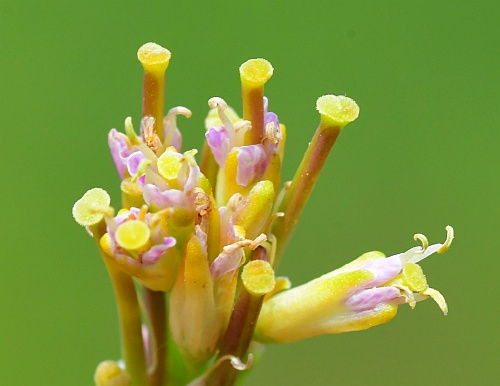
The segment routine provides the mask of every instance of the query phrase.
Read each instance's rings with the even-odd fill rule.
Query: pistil
[[[244,63],[240,67],[240,77],[242,86],[243,118],[251,122],[253,128],[247,134],[247,144],[260,144],[264,135],[264,85],[271,77],[273,73],[273,67],[266,59],[251,59]]]
[[[171,53],[166,49],[154,43],[146,43],[138,51],[138,58],[144,69],[143,96],[143,103],[142,114],[143,118],[148,117],[154,118],[154,131],[162,144],[164,138],[163,127],[164,92],[165,86],[165,72],[169,64]]]

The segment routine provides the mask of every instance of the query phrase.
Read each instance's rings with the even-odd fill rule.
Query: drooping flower
[[[427,239],[422,234],[415,237],[423,241],[423,247],[415,247],[403,253],[387,257],[380,252],[368,252],[341,268],[324,275],[301,286],[286,290],[272,297],[264,303],[257,325],[256,336],[258,340],[266,342],[290,342],[321,334],[332,334],[366,329],[389,321],[396,315],[398,306],[407,303],[414,309],[416,302],[432,297],[446,315],[448,310],[444,297],[437,291],[429,287],[422,269],[417,263],[436,252],[441,253],[447,250],[453,240],[453,229],[447,226],[447,238],[444,243],[428,246]]]

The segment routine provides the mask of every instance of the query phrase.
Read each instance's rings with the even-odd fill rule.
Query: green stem
[[[232,355],[243,360],[252,339],[257,321],[263,302],[264,296],[256,296],[252,295],[242,286],[241,286],[229,324],[219,350],[218,358],[228,355]],[[207,386],[229,386],[235,384],[239,371],[232,366],[229,361],[224,361],[211,373],[207,381]],[[251,260],[266,260],[267,256],[266,250],[261,246],[252,253]]]
[[[276,221],[276,224],[273,232],[278,241],[277,245],[276,262],[278,262],[296,226],[301,213],[315,185],[316,181],[333,146],[341,130],[339,126],[331,126],[323,123],[322,121],[316,131],[309,145],[298,169],[278,211],[284,212],[285,216]]]
[[[167,348],[167,327],[165,293],[160,291],[152,291],[144,286],[144,300],[149,320],[150,332],[149,342],[150,346],[149,348],[152,360],[148,372],[149,382],[149,386],[161,386],[165,384],[166,378]]]
[[[113,259],[103,253],[104,261],[113,286],[118,307],[118,311],[121,339],[122,355],[125,362],[127,372],[131,375],[133,386],[147,386],[148,384],[143,340],[142,333],[140,309],[134,284],[133,279],[119,268]]]

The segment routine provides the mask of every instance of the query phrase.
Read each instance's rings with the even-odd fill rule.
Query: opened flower
[[[369,252],[343,267],[293,289],[287,277],[276,277],[275,270],[330,151],[344,127],[357,118],[360,109],[353,100],[344,96],[327,95],[318,98],[316,106],[322,119],[292,180],[282,184],[281,177],[287,131],[277,114],[269,110],[273,103],[264,96],[264,86],[273,74],[273,66],[264,59],[251,59],[240,66],[243,107],[242,117],[220,96],[208,99],[209,112],[205,122],[205,143],[198,162],[196,149],[182,150],[182,137],[176,121],[179,115],[189,118],[192,111],[180,106],[172,108],[163,116],[165,73],[171,58],[170,51],[150,42],[139,49],[138,57],[144,69],[143,108],[138,134],[129,116],[126,120],[124,134],[113,128],[108,135],[109,148],[121,181],[122,202],[118,211],[111,207],[111,197],[101,188],[90,189],[73,207],[73,216],[95,240],[112,281],[118,306],[123,360],[101,362],[94,377],[97,386],[126,385],[150,386],[173,385],[233,385],[238,373],[252,366],[254,356],[248,352],[251,341],[287,343],[316,335],[361,330],[389,321],[396,315],[398,306],[407,303],[413,308],[417,302],[431,297],[446,314],[447,308],[443,295],[429,286],[418,263],[431,254],[445,252],[453,238],[453,229],[448,226],[446,242],[429,246],[425,235],[414,235],[423,245],[390,257],[377,252]]]

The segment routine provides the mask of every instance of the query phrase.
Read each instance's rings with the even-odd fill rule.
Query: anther
[[[279,129],[274,122],[271,122],[267,123],[265,128],[266,136],[264,136],[270,140],[272,144],[276,144],[283,139],[283,138]]]
[[[428,240],[425,235],[421,234],[416,234],[414,235],[414,239],[415,241],[419,240],[422,244],[422,250],[415,252],[420,254],[425,252],[429,245]]]
[[[448,308],[444,297],[440,292],[436,290],[431,288],[427,288],[427,289],[421,292],[420,293],[420,294],[431,297],[438,305],[446,316],[448,312]]]
[[[161,146],[161,141],[155,130],[154,124],[155,122],[155,118],[151,116],[144,116],[141,121],[141,135],[144,141],[148,147],[155,151]]]
[[[405,302],[409,304],[412,309],[414,309],[416,305],[416,300],[412,291],[406,286],[398,284],[392,284],[391,286],[400,290],[403,291],[403,295],[405,298]]]
[[[125,120],[125,125],[124,123],[125,128],[125,132],[131,144],[136,145],[140,142],[138,137],[134,129],[131,117],[127,117]]]
[[[437,251],[437,253],[442,253],[448,250],[453,240],[454,236],[454,229],[450,226],[449,225],[446,227],[447,235],[445,242],[442,245]]]
[[[168,112],[163,121],[163,125],[165,133],[165,137],[163,143],[163,147],[167,147],[170,146],[176,130],[177,126],[176,121],[177,115],[182,115],[186,117],[186,118],[190,118],[192,114],[190,110],[186,108],[181,106],[176,106],[178,107],[171,108]]]
[[[224,99],[223,99],[219,97],[213,97],[209,99],[208,104],[210,108],[214,108],[217,107],[217,110],[219,118],[223,125],[226,129],[227,130],[229,135],[231,136],[234,130],[233,126],[230,120],[225,113],[225,109],[226,110],[228,106]]]
[[[137,182],[137,181],[141,176],[145,174],[147,169],[152,163],[151,161],[145,158],[139,162],[139,163],[136,174],[131,178],[131,182]]]
[[[243,120],[239,122],[234,124],[234,129],[235,133],[239,133],[237,132],[242,131],[244,132],[251,129],[252,127],[252,125],[250,121],[246,120]]]

